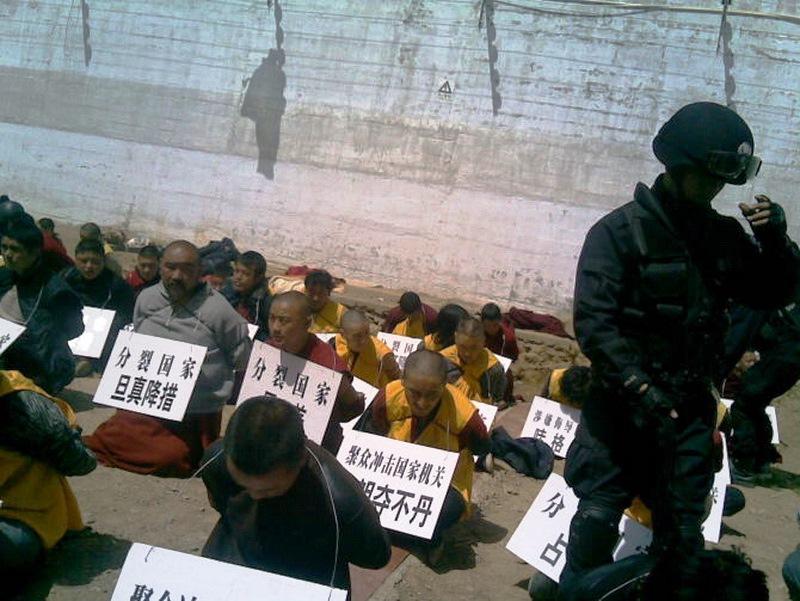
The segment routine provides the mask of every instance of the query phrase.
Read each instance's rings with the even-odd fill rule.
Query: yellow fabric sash
[[[315,333],[336,333],[340,331],[341,327],[341,321],[343,314],[348,310],[345,306],[336,302],[329,300],[323,308],[317,313],[312,316],[312,323],[308,331]]]
[[[47,464],[10,450],[0,449],[0,498],[4,501],[0,511],[0,517],[16,520],[25,524],[38,534],[45,549],[50,549],[61,539],[67,530],[79,530],[84,527],[76,499],[66,479]],[[48,394],[20,373],[15,371],[0,371],[0,403],[4,401],[2,397],[16,391],[29,390],[51,399],[66,416],[71,426],[76,425],[76,416],[68,404]]]
[[[407,318],[396,325],[392,332],[394,334],[406,336],[421,339],[425,337],[424,316],[422,315],[418,315]]]
[[[482,397],[480,380],[484,373],[498,363],[497,359],[492,352],[485,348],[478,359],[465,366],[459,357],[456,344],[440,351],[445,358],[460,368],[462,376],[455,382],[455,386],[470,399],[478,400],[489,403],[493,402],[490,397]]]
[[[452,385],[447,385],[435,417],[420,434],[416,440],[412,440],[412,414],[402,382],[398,380],[387,385],[385,390],[386,398],[387,416],[389,423],[389,438],[453,452],[459,452],[459,457],[453,479],[452,484],[464,497],[468,508],[463,517],[470,515],[470,502],[474,470],[474,459],[469,449],[459,450],[459,435],[469,421],[476,410],[468,398]]]
[[[376,387],[381,388],[390,382],[389,378],[382,368],[383,357],[392,352],[381,340],[374,336],[370,336],[370,342],[365,350],[359,353],[356,358],[350,351],[347,342],[342,334],[338,334],[335,339],[336,351],[337,355],[345,361],[353,375]]]

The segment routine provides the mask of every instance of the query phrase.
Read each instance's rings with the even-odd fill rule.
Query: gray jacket
[[[187,414],[205,414],[220,411],[234,391],[234,370],[245,370],[251,349],[246,320],[235,311],[224,297],[204,283],[199,285],[195,293],[186,305],[173,305],[162,282],[141,291],[134,308],[134,330],[138,333],[170,339],[207,347],[207,352],[195,388],[187,409]]]

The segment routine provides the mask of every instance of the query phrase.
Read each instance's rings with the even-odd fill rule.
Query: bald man
[[[274,297],[270,308],[269,319],[270,338],[267,343],[286,352],[293,354],[325,367],[344,374],[341,382],[328,427],[321,446],[335,455],[339,449],[343,436],[341,425],[360,415],[365,409],[364,395],[355,391],[352,385],[352,376],[347,366],[331,346],[325,343],[309,330],[312,325],[312,310],[307,296],[297,291],[290,291]]]
[[[134,311],[134,330],[138,333],[170,339],[206,347],[207,351],[183,421],[178,423],[127,411],[120,410],[86,439],[87,446],[93,450],[102,464],[137,473],[176,477],[188,477],[196,470],[204,449],[220,436],[222,408],[233,393],[235,372],[245,369],[251,348],[246,321],[235,311],[223,296],[201,281],[200,258],[196,247],[187,241],[176,241],[165,247],[161,266],[161,282],[142,291],[137,300]]]
[[[392,381],[400,379],[401,372],[394,355],[387,345],[375,336],[371,335],[368,320],[364,314],[355,310],[349,310],[342,316],[341,331],[331,342],[334,346],[337,354],[346,364],[353,375],[378,388],[382,387]]]
[[[504,407],[507,405],[505,395],[507,383],[504,369],[492,352],[486,348],[484,327],[480,320],[467,316],[458,323],[455,335],[455,344],[442,350],[441,354],[449,362],[448,377],[449,381],[462,391],[468,398]]]
[[[476,409],[467,397],[454,386],[447,383],[447,363],[440,354],[426,350],[417,350],[407,358],[401,379],[386,386],[378,394],[358,426],[363,431],[402,441],[459,453],[456,470],[432,539],[430,561],[435,564],[441,553],[441,536],[446,529],[468,513],[471,495],[474,467],[473,454],[483,455],[489,452],[491,447],[489,435]]]

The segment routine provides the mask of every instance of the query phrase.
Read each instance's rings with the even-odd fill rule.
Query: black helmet
[[[653,148],[655,155],[668,171],[681,167],[700,167],[728,183],[740,186],[757,175],[762,161],[754,155],[754,142],[752,133],[746,122],[734,111],[724,106],[709,102],[699,102],[687,105],[680,109],[662,126],[653,142]]]

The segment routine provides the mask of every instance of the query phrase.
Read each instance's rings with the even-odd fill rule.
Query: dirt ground
[[[209,505],[201,481],[144,477],[101,466],[89,476],[70,479],[89,529],[64,540],[50,555],[38,578],[18,599],[29,601],[107,601],[110,597],[130,543],[139,542],[197,554],[218,518]],[[478,507],[475,517],[454,530],[444,565],[434,572],[411,555],[371,598],[380,601],[480,599],[513,601],[528,599],[527,581],[533,570],[505,549],[505,545],[543,483],[511,472],[497,471],[492,475],[476,474],[474,500]],[[800,388],[796,388],[776,403],[778,407],[784,462],[757,486],[743,489],[748,503],[741,513],[725,520],[720,547],[739,547],[751,557],[754,566],[767,572],[772,599],[789,599],[781,577],[781,562],[800,540],[796,517],[800,504]],[[546,370],[583,361],[573,341],[527,332],[522,334],[523,355],[513,369],[518,379],[515,390],[527,398],[537,389]],[[98,379],[76,380],[65,397],[78,411],[83,431],[91,432],[114,411],[90,403]],[[398,291],[351,282],[341,298],[344,303],[368,309],[375,316],[398,300]],[[58,227],[69,249],[74,245],[74,228]],[[423,298],[436,306],[451,299]],[[121,263],[130,264],[130,256],[120,255]],[[557,461],[555,471],[563,471],[563,461]],[[278,272],[283,267],[271,265],[271,271]]]

